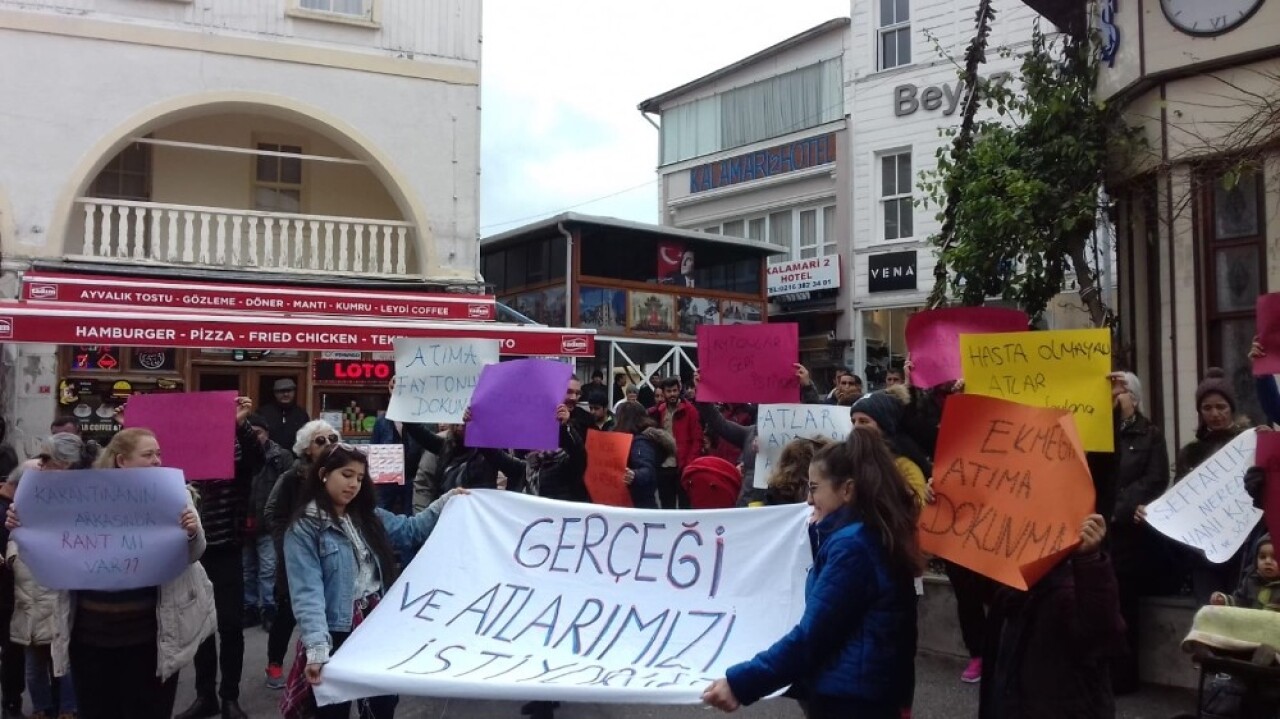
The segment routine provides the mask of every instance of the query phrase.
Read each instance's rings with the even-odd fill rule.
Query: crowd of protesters
[[[915,534],[920,511],[934,499],[930,484],[943,407],[962,382],[924,389],[911,386],[910,362],[885,374],[885,387],[866,393],[861,377],[839,371],[824,395],[805,366],[796,364],[797,401],[848,408],[855,429],[846,440],[798,439],[786,445],[766,478],[754,477],[759,444],[755,406],[698,401],[699,376],[652,375],[641,383],[620,371],[607,386],[600,371],[585,385],[572,378],[555,415],[560,428],[556,449],[517,453],[467,445],[468,411],[461,424],[436,426],[377,419],[373,442],[405,445],[405,484],[374,485],[364,453],[344,441],[337,429],[297,408],[292,381],[276,383],[274,404],[256,413],[249,398],[237,399],[233,477],[201,482],[187,509],[172,519],[188,534],[189,568],[167,585],[127,591],[51,591],[40,586],[9,537],[0,586],[0,616],[9,640],[0,644],[0,712],[22,717],[24,687],[36,718],[173,717],[178,670],[194,664],[196,697],[176,719],[247,717],[239,705],[246,629],[259,625],[269,636],[262,682],[281,692],[283,717],[348,717],[351,704],[315,707],[310,688],[324,679],[324,666],[426,541],[447,501],[473,489],[499,489],[573,502],[590,502],[585,479],[588,432],[623,432],[633,437],[622,480],[636,508],[700,509],[808,503],[813,557],[802,620],[768,649],[733,666],[703,694],[707,705],[731,711],[787,688],[809,717],[910,717],[914,694],[917,609],[926,563]],[[960,633],[970,658],[959,679],[979,685],[981,718],[1114,716],[1114,696],[1137,689],[1141,597],[1184,592],[1200,603],[1280,609],[1280,579],[1274,546],[1260,529],[1228,563],[1213,564],[1146,526],[1146,506],[1247,428],[1232,384],[1212,369],[1195,391],[1198,425],[1194,440],[1178,450],[1173,474],[1162,433],[1145,413],[1142,383],[1132,372],[1113,373],[1115,453],[1090,459],[1098,505],[1079,529],[1079,548],[1027,592],[1010,589],[955,563],[939,562],[955,594]],[[161,467],[162,447],[148,429],[122,429],[103,447],[81,439],[74,418],[58,418],[38,457],[20,465],[12,450],[0,443],[0,509],[8,510],[4,533],[21,525],[17,507],[10,506],[19,482],[27,471]],[[1268,376],[1259,380],[1258,393],[1269,422],[1280,420],[1280,391]],[[395,715],[396,696],[358,700],[360,717],[386,719]],[[559,704],[537,700],[521,707],[528,717],[553,717]],[[1256,496],[1261,485],[1260,470],[1251,470],[1247,483]],[[1249,356],[1263,357],[1267,349],[1255,343]]]

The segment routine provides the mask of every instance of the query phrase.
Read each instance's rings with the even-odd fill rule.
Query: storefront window
[[[862,333],[865,355],[863,373],[864,385],[868,390],[879,389],[885,387],[885,377],[889,370],[901,370],[907,358],[907,350],[905,338],[905,330],[908,318],[922,308],[915,307],[862,311]]]

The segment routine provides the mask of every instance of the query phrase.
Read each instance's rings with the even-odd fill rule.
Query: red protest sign
[[[1262,431],[1257,433],[1255,465],[1263,468],[1267,474],[1263,489],[1263,505],[1264,517],[1268,530],[1273,538],[1280,537],[1280,433],[1273,431]]]
[[[1064,410],[1033,407],[976,395],[955,395],[947,401],[939,435],[933,485],[935,501],[924,508],[919,521],[921,548],[1017,589],[1029,589],[1078,545],[1083,521],[1095,508],[1095,492],[1073,416]]]
[[[585,444],[587,463],[584,481],[593,503],[610,506],[623,507],[634,506],[624,478],[633,437],[630,433],[603,431],[589,429]]]
[[[1260,344],[1268,354],[1253,361],[1253,375],[1280,374],[1280,291],[1259,296],[1256,307],[1257,332]]]
[[[165,466],[181,469],[186,480],[232,479],[234,475],[236,391],[165,393],[134,395],[127,403],[124,418],[125,427],[150,429],[155,435],[161,450]]]
[[[794,403],[799,400],[799,384],[794,366],[799,356],[798,330],[795,323],[714,326],[701,324],[697,329],[697,342],[700,376],[698,391],[698,401],[713,402],[773,404]]]
[[[913,385],[927,388],[962,378],[959,335],[964,334],[987,334],[1026,331],[1030,322],[1028,316],[1020,310],[991,307],[955,307],[917,312],[909,317],[905,330],[905,338],[911,363],[910,380]]]

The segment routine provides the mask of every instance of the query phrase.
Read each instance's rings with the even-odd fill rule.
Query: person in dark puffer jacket
[[[995,592],[988,624],[980,692],[979,719],[1110,719],[1116,715],[1110,679],[1109,660],[1126,652],[1123,620],[1120,614],[1117,584],[1109,559],[1100,549],[1107,530],[1103,516],[1094,514],[1083,522],[1079,549],[1025,592],[1003,586]]]
[[[857,428],[845,442],[827,446],[816,455],[811,466],[809,503],[814,509],[810,530],[816,548],[813,567],[806,581],[804,613],[798,625],[768,649],[747,662],[730,667],[725,678],[715,681],[702,696],[705,703],[725,711],[735,711],[791,684],[790,694],[801,700],[809,719],[897,719],[911,698],[916,627],[914,576],[924,567],[916,536],[917,504],[902,483],[890,453],[876,432]]]
[[[200,560],[213,586],[218,629],[216,640],[212,635],[201,644],[194,658],[196,697],[192,704],[174,719],[198,719],[220,715],[225,719],[243,719],[247,716],[238,704],[244,650],[243,623],[243,529],[248,513],[250,492],[253,480],[265,462],[264,450],[247,419],[252,409],[252,401],[245,396],[236,399],[235,477],[223,480],[207,480],[196,483],[199,496],[197,508],[208,546]],[[220,668],[222,681],[219,687],[217,680]]]

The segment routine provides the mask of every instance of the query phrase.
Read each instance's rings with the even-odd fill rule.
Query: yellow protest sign
[[[989,334],[961,334],[960,341],[962,368],[966,393],[997,398],[1035,407],[1066,409],[1073,413],[1085,451],[1114,452],[1112,400],[1108,375],[1112,370],[1111,339],[1107,329],[1088,329]]]

